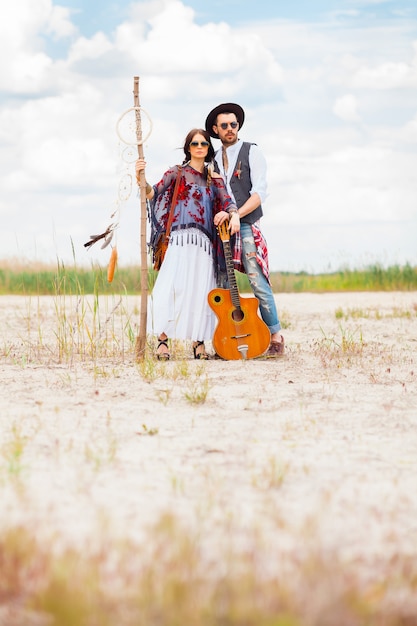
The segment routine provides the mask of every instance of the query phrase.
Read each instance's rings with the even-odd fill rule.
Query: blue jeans
[[[242,242],[242,263],[249,280],[252,290],[259,303],[259,307],[262,318],[272,334],[280,331],[281,327],[273,294],[271,287],[264,275],[261,268],[256,259],[256,247],[252,231],[251,225],[242,222],[240,226],[240,231]],[[224,284],[218,286],[227,287],[227,277]]]
[[[280,331],[281,327],[273,294],[271,287],[264,275],[261,268],[256,259],[256,247],[252,231],[251,225],[243,222],[240,227],[240,231],[242,242],[242,262],[249,280],[252,290],[259,303],[259,307],[262,318],[272,334]]]

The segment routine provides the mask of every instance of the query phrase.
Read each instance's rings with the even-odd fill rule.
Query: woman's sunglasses
[[[210,145],[208,141],[202,141],[200,142],[196,141],[192,141],[191,143],[190,141],[190,146],[195,147],[197,147],[201,145],[203,147],[207,147]]]

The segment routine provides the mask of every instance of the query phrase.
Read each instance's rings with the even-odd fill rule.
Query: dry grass
[[[300,535],[300,548],[290,555],[280,550],[258,532],[243,549],[239,549],[234,538],[213,548],[202,535],[180,525],[173,515],[163,515],[149,531],[144,543],[96,541],[93,548],[57,550],[38,540],[27,528],[15,528],[2,535],[0,543],[0,560],[2,576],[2,605],[0,622],[12,626],[55,624],[62,626],[147,626],[155,624],[206,626],[228,625],[263,626],[323,626],[344,625],[412,626],[417,623],[417,564],[413,555],[389,555],[364,564],[362,559],[341,559],[338,553],[324,550],[314,532]]]

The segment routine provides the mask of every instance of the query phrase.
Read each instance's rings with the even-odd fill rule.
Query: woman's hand
[[[136,177],[138,181],[140,172],[145,170],[146,166],[146,161],[143,159],[137,159],[136,164]]]
[[[229,214],[225,211],[221,211],[214,215],[214,223],[216,227],[220,225],[224,222],[229,219]]]
[[[136,177],[137,183],[139,186],[140,182],[140,172],[145,171],[146,165],[146,161],[143,159],[137,159],[135,169],[136,167]],[[154,194],[154,190],[150,184],[146,182],[146,196],[149,200],[150,199],[152,198]]]

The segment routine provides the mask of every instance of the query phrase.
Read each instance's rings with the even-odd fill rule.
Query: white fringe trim
[[[207,236],[198,229],[192,228],[194,229],[186,229],[178,231],[171,232],[170,241],[170,245],[184,246],[185,245],[193,245],[200,246],[207,254],[212,255],[212,246]]]

